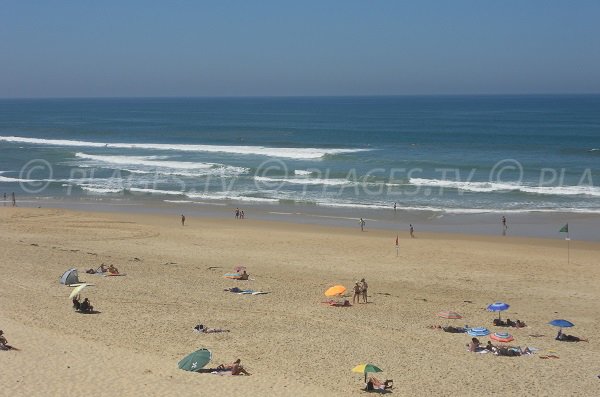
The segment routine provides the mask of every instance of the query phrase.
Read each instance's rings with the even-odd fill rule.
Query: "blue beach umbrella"
[[[475,328],[471,328],[467,330],[468,335],[477,337],[478,336],[486,336],[490,334],[490,332],[487,328],[483,327],[477,327]]]
[[[571,322],[563,319],[557,319],[550,321],[549,324],[554,326],[562,328],[567,328],[572,327],[575,325]]]
[[[496,302],[491,304],[487,307],[488,312],[489,311],[495,312],[499,312],[499,319],[501,319],[501,317],[500,316],[502,311],[507,310],[510,306],[509,304],[502,302]]]

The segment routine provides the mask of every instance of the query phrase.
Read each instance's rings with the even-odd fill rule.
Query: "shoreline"
[[[443,214],[426,211],[405,210],[398,206],[398,211],[381,209],[368,209],[360,211],[355,208],[341,208],[307,205],[277,203],[269,204],[230,200],[221,200],[197,202],[162,200],[147,197],[139,200],[104,198],[28,198],[24,200],[17,200],[17,205],[27,208],[44,207],[99,212],[177,214],[184,213],[188,216],[225,219],[232,218],[235,207],[246,209],[246,217],[255,219],[297,224],[325,225],[358,229],[358,221],[362,216],[367,222],[367,230],[385,230],[399,234],[408,234],[409,224],[414,224],[417,236],[420,232],[450,234],[483,235],[504,237],[529,237],[556,240],[564,240],[566,236],[558,230],[567,223],[570,225],[570,239],[595,242],[600,240],[600,215],[586,213],[560,212],[543,212],[505,213],[508,219],[508,228],[505,236],[500,222],[503,213]],[[7,201],[6,208],[11,205]]]

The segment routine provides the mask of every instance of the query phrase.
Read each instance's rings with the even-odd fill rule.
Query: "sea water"
[[[560,212],[589,214],[600,213],[600,96],[433,96],[353,97],[227,98],[67,99],[0,99],[0,194],[15,192],[19,199],[44,200],[63,198],[78,200],[179,203],[264,204],[300,209],[331,208],[389,210],[396,204],[397,210],[441,214]]]

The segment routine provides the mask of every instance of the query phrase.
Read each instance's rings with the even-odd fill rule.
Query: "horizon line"
[[[483,93],[463,94],[459,93],[453,94],[350,94],[332,95],[328,94],[318,95],[189,95],[141,96],[63,96],[15,97],[0,97],[0,100],[56,100],[79,99],[220,99],[279,98],[382,98],[405,97],[533,97],[556,96],[599,96],[600,92],[595,93]]]

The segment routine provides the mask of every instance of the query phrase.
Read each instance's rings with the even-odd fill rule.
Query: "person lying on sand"
[[[460,327],[448,326],[432,325],[427,328],[443,330],[444,332],[453,333],[465,333],[467,329]]]
[[[502,321],[504,320],[498,319],[494,319],[493,321],[493,325],[496,326],[501,326],[503,327],[508,326],[507,322]]]
[[[252,375],[246,371],[241,364],[241,360],[237,358],[237,360],[232,363],[233,364],[225,365],[219,365],[216,369],[221,370],[231,371],[233,376],[234,375],[242,375],[240,374],[248,375]]]
[[[493,352],[497,349],[496,348],[491,342],[492,341],[488,341],[486,347],[485,345],[485,349],[491,352]]]
[[[384,389],[389,389],[393,388],[393,380],[388,380],[382,381],[377,378],[374,376],[370,376],[368,379],[366,386],[366,390],[369,391],[377,389],[379,390]]]
[[[585,342],[589,342],[589,340],[585,338],[582,338],[575,336],[562,333],[562,330],[559,330],[557,335],[555,339],[559,341],[578,342],[582,341]]]
[[[201,324],[197,324],[194,328],[195,331],[199,333],[216,333],[225,332],[229,332],[231,331],[227,329],[213,328],[208,328]]]
[[[112,274],[119,274],[119,270],[113,265],[111,263],[108,268],[108,272]]]
[[[507,346],[502,346],[497,348],[495,354],[498,356],[520,356],[526,354],[532,354],[532,353],[527,346],[524,350],[523,348],[522,350],[520,346],[515,347]]]

